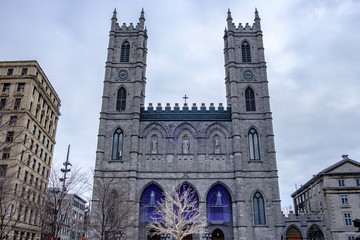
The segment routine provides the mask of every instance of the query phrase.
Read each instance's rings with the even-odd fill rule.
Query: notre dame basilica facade
[[[112,18],[104,83],[96,159],[95,177],[105,179],[116,175],[124,184],[113,188],[124,187],[129,188],[131,199],[138,202],[138,209],[135,226],[128,231],[132,231],[132,239],[146,240],[158,238],[149,236],[150,229],[146,227],[148,222],[152,221],[152,210],[155,204],[162,199],[164,192],[169,192],[175,185],[193,189],[196,194],[201,220],[206,222],[213,239],[254,239],[281,239],[283,217],[281,213],[276,157],[265,60],[264,55],[263,38],[259,16],[256,10],[253,25],[234,25],[230,11],[227,15],[227,25],[224,36],[225,82],[227,106],[184,105],[144,106],[145,99],[147,46],[148,33],[145,27],[144,12],[141,12],[139,22],[135,25],[118,25],[116,11]],[[201,235],[193,235],[186,239],[202,239]]]

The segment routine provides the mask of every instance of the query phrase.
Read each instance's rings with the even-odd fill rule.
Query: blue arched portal
[[[159,218],[159,216],[154,212],[159,203],[163,201],[164,199],[164,195],[163,191],[159,186],[154,183],[153,183],[146,187],[142,193],[140,201],[140,222],[152,222]]]
[[[177,190],[177,194],[179,194],[181,200],[181,195],[182,197],[183,195],[185,200],[182,201],[182,205],[185,207],[186,205],[186,213],[183,213],[181,217],[184,220],[194,219],[194,215],[198,213],[199,201],[198,195],[197,194],[194,188],[187,183],[183,183]],[[188,203],[187,205],[184,201],[190,202],[194,202],[195,203],[192,208]],[[178,210],[176,206],[174,204],[174,208],[176,215]],[[184,196],[185,195],[183,194],[188,194],[188,196]]]
[[[224,186],[220,184],[217,184],[212,187],[208,193],[207,198],[207,215],[208,223],[210,223],[231,222],[232,217],[231,214],[232,210],[231,209],[231,197],[228,191]]]

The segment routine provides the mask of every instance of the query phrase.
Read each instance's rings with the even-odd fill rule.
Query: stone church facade
[[[253,25],[234,25],[230,11],[227,16],[227,26],[224,37],[226,107],[221,104],[217,107],[204,105],[164,106],[144,106],[145,99],[147,40],[148,39],[143,11],[137,25],[118,25],[115,11],[112,18],[104,83],[96,159],[95,178],[108,178],[115,175],[130,189],[131,199],[139,202],[136,226],[130,230],[125,230],[125,235],[132,231],[132,239],[156,239],[148,236],[150,230],[146,226],[151,219],[151,211],[153,204],[160,200],[164,192],[169,192],[172,187],[183,185],[194,190],[197,196],[201,220],[207,222],[209,231],[213,234],[213,239],[280,239],[283,228],[283,217],[281,213],[279,188],[271,113],[262,34],[259,15],[256,10]],[[187,239],[203,239],[198,234]]]

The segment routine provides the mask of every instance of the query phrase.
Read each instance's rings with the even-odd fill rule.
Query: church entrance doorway
[[[151,230],[148,234],[147,236],[147,240],[160,240],[160,236],[156,235],[153,235],[153,232],[155,231]]]
[[[302,240],[302,238],[301,234],[299,230],[293,226],[291,226],[288,230],[286,234],[286,240]]]
[[[212,240],[225,240],[223,232],[219,229],[217,229],[213,231],[212,234]]]
[[[189,235],[185,237],[184,236],[183,240],[192,240],[193,239],[192,235]]]

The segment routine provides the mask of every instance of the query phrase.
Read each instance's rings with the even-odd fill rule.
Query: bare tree
[[[134,236],[131,230],[137,222],[138,210],[138,202],[131,198],[130,186],[119,179],[114,175],[102,178],[94,176],[94,181],[93,196],[91,208],[90,228],[92,232],[92,238],[102,240],[117,239],[120,237],[125,237],[125,239],[130,239]]]
[[[68,174],[65,180],[59,169],[55,167],[53,167],[50,175],[48,189],[42,208],[42,215],[41,217],[43,222],[42,229],[42,239],[49,239],[51,238],[58,239],[62,234],[60,230],[63,228],[68,228],[69,230],[70,219],[72,215],[73,200],[69,194],[74,194],[81,195],[89,189],[88,181],[85,174],[78,168],[73,168]]]
[[[21,211],[19,208],[21,205],[22,196],[20,195],[16,185],[14,183],[14,179],[16,174],[15,167],[9,167],[4,165],[0,165],[0,239],[7,239],[11,236],[13,231],[20,221]]]
[[[189,188],[185,188],[183,185],[183,189],[179,188],[172,190],[171,195],[165,192],[165,197],[163,201],[159,203],[155,211],[155,216],[158,216],[152,222],[147,225],[153,231],[152,234],[155,235],[162,235],[162,234],[171,236],[174,240],[181,240],[190,235],[195,234],[199,234],[203,233],[206,223],[200,221],[200,213],[198,207],[198,203],[195,197],[194,189]]]

